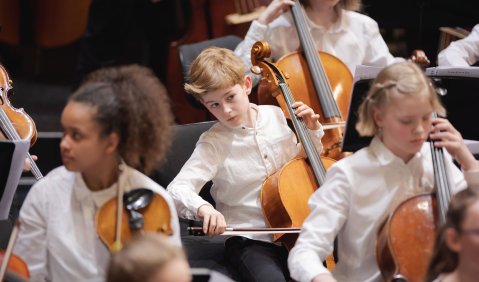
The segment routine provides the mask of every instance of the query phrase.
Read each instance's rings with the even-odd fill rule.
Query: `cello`
[[[330,167],[336,160],[326,157],[320,157],[312,141],[307,128],[303,120],[297,117],[294,113],[293,105],[295,101],[291,91],[282,72],[274,65],[264,60],[270,56],[271,52],[268,44],[263,41],[258,41],[253,45],[251,53],[252,63],[252,71],[261,75],[277,88],[273,94],[278,98],[281,93],[296,131],[302,144],[308,160],[307,161],[303,158],[296,158],[288,162],[278,171],[267,178],[263,184],[261,191],[261,202],[263,213],[269,226],[276,228],[288,228],[301,227],[304,221],[310,212],[307,202],[314,191],[324,183],[326,175],[326,169]],[[274,234],[274,240],[283,242],[288,249],[292,248],[297,238],[297,234]]]
[[[444,158],[443,149],[434,146],[434,141],[430,140],[430,144],[433,166],[435,185],[433,193],[421,194],[408,199],[400,204],[389,216],[379,228],[376,249],[376,257],[379,268],[385,281],[399,281],[420,282],[424,281],[429,261],[433,251],[436,231],[437,227],[445,223],[447,209],[451,196],[451,191]],[[434,113],[432,117],[438,117]]]
[[[347,115],[348,110],[353,78],[347,66],[340,60],[336,57],[328,53],[321,51],[318,52],[312,36],[309,30],[305,14],[299,1],[296,1],[291,10],[303,51],[289,53],[280,58],[276,64],[284,73],[293,94],[296,98],[311,106],[315,111],[320,114],[320,123],[326,125],[331,124],[338,124],[338,126],[326,131],[322,139],[324,147],[323,155],[338,160],[347,155],[341,151],[343,117]],[[277,101],[287,116],[285,101],[280,97]],[[264,81],[260,86],[264,90],[269,93],[275,90],[265,85]],[[259,90],[258,99],[261,99],[265,94]]]

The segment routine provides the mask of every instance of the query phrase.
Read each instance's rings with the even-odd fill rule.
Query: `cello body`
[[[316,92],[310,73],[304,53],[300,52],[294,52],[284,56],[278,61],[277,66],[284,71],[287,77],[287,81],[295,99],[303,102],[310,106],[316,113],[320,114],[320,122],[323,124],[336,123],[342,122],[344,118],[338,117],[327,117],[324,112],[320,101],[317,96]],[[318,55],[323,64],[324,70],[327,76],[332,94],[337,105],[341,113],[342,117],[346,117],[348,113],[353,78],[349,70],[345,64],[335,56],[325,52],[319,51]],[[322,155],[338,160],[344,156],[340,150],[343,133],[343,128],[334,128],[336,129],[325,130],[325,135],[321,138],[324,148]],[[284,100],[281,96],[278,100],[279,105],[284,109]]]
[[[304,53],[299,51],[287,54],[280,58],[276,64],[279,68],[283,70],[286,79],[295,99],[303,102],[308,105],[321,115],[320,120],[322,123],[326,121],[324,117],[320,102],[316,94],[315,86],[310,78],[311,76]],[[346,65],[336,57],[326,52],[318,51],[318,55],[323,62],[325,71],[329,81],[334,98],[343,116],[347,116],[352,88],[352,76]],[[284,99],[281,97],[276,99],[270,94],[276,90],[270,87],[270,83],[262,79],[258,93],[258,100],[260,104],[273,104],[278,103],[282,109],[285,109]],[[289,113],[284,110],[286,116],[289,117]]]
[[[315,177],[310,165],[305,158],[295,158],[287,163],[278,171],[266,179],[261,190],[261,202],[263,213],[269,226],[274,227],[301,227],[304,221],[310,212],[307,202],[309,198],[319,186],[319,184]],[[282,241],[290,250],[293,246],[299,234],[274,234],[274,241]],[[328,168],[336,161],[330,158],[322,157],[321,159],[326,169]]]
[[[381,226],[378,232],[378,237],[376,247],[376,255],[378,266],[381,270],[384,281],[398,281],[423,282],[427,271],[428,264],[433,252],[436,230],[438,223],[438,217],[436,199],[432,194],[422,194],[413,197],[401,203],[389,217]]]

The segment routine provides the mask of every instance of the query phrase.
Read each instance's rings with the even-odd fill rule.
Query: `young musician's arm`
[[[469,35],[465,38],[453,42],[445,49],[440,52],[438,56],[438,66],[446,66],[467,67],[473,64],[479,60],[479,23],[473,29]]]
[[[32,281],[44,281],[48,280],[47,239],[47,234],[46,229],[47,225],[45,216],[48,209],[47,204],[47,198],[44,193],[46,187],[42,187],[43,182],[39,181],[29,191],[20,211],[19,219],[20,225],[19,234],[14,247],[14,253],[27,263],[30,273]]]
[[[301,233],[294,247],[289,254],[288,264],[292,277],[296,280],[302,282],[309,282],[319,275],[328,278],[333,278],[326,275],[331,273],[323,266],[323,262],[332,251],[335,237],[343,225],[347,218],[349,207],[350,186],[343,171],[334,165],[328,172],[328,176],[326,182],[313,194],[309,200],[309,205],[311,209],[311,213],[305,221],[303,225]]]
[[[217,171],[219,162],[218,153],[211,144],[203,142],[199,142],[191,156],[181,169],[179,173],[172,182],[168,185],[167,189],[173,200],[180,217],[199,220],[198,210],[201,206],[206,205],[212,206],[208,202],[201,198],[198,194],[206,183],[214,178]]]
[[[281,56],[294,50],[289,49],[289,44],[284,44],[291,41],[291,38],[297,36],[297,31],[292,23],[282,23],[276,26],[275,22],[267,21],[269,22],[259,20],[253,20],[247,33],[243,41],[235,48],[234,53],[244,62],[247,67],[247,73],[252,74],[250,71],[251,65],[251,49],[254,43],[260,40],[264,40],[268,42],[272,53],[271,59],[274,61],[280,57],[276,56]],[[254,81],[254,85],[258,84],[259,75],[252,75]],[[284,2],[294,2],[287,0],[280,0]],[[280,4],[283,6],[289,6],[289,4]],[[277,6],[273,3],[271,3],[268,8],[273,5]],[[262,16],[266,16],[264,12]],[[277,18],[280,15],[276,15]]]
[[[368,17],[363,16],[364,23],[363,21],[365,36],[363,39],[367,47],[365,49],[366,53],[363,62],[364,65],[377,66],[381,67],[397,62],[405,61],[403,58],[395,57],[391,54],[387,45],[380,33],[379,28],[377,22],[372,19]]]

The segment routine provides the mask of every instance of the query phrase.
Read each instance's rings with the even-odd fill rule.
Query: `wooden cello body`
[[[431,193],[415,196],[400,204],[380,229],[378,236],[376,247],[376,258],[383,277],[385,281],[412,281],[422,282],[425,276],[429,262],[429,258],[432,256],[438,219],[436,199]]]
[[[442,148],[438,148],[434,146],[434,142],[430,140],[430,143],[435,183],[433,193],[428,193],[415,196],[401,203],[389,216],[379,229],[376,247],[376,256],[379,268],[385,281],[397,281],[420,282],[424,281],[428,265],[433,252],[436,231],[437,227],[445,223],[446,217],[447,207],[451,197],[451,190],[447,174],[447,170]]]
[[[311,34],[303,11],[300,2],[296,1],[295,5],[290,8],[295,22],[303,52],[292,52],[280,58],[276,64],[284,73],[295,99],[302,101],[312,107],[316,112],[320,114],[320,122],[325,125],[330,123],[339,124],[343,123],[348,111],[353,79],[348,67],[340,60],[336,57],[325,52],[318,51]],[[323,155],[338,160],[345,156],[341,151],[342,134],[343,128],[340,127],[325,131],[325,136],[321,139],[324,146]],[[258,99],[260,103],[272,103],[269,97],[274,90],[270,87],[268,82],[262,81],[259,87],[258,93]],[[283,109],[288,117],[289,115],[285,109],[284,102],[280,97],[277,102]]]
[[[252,64],[256,71],[260,72],[262,76],[271,81],[278,89],[286,104],[287,108],[295,129],[300,139],[307,157],[307,160],[303,158],[296,158],[288,162],[278,171],[266,179],[261,190],[261,202],[263,213],[269,225],[274,228],[283,227],[281,228],[301,227],[304,221],[310,212],[308,206],[307,202],[312,193],[324,182],[327,167],[333,164],[335,160],[325,157],[321,158],[318,153],[312,141],[307,128],[302,119],[298,118],[294,113],[292,106],[294,103],[294,99],[290,90],[280,70],[270,63],[263,60],[270,56],[270,49],[266,42],[260,41],[254,44],[251,52]],[[297,237],[297,234],[275,234],[273,239],[282,241],[288,248],[292,248]]]
[[[276,228],[281,227],[286,228],[301,227],[304,221],[309,214],[310,210],[307,202],[309,198],[320,185],[317,181],[311,166],[305,158],[295,158],[283,166],[279,171],[267,178],[263,185],[261,193],[261,199],[262,209],[269,226]],[[282,241],[290,250],[293,246],[299,234],[273,234],[274,241]],[[330,158],[322,157],[321,159],[326,170],[336,161]]]

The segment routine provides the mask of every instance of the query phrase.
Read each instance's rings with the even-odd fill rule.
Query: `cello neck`
[[[253,73],[260,74],[267,79],[279,89],[284,98],[287,109],[292,121],[293,125],[302,144],[311,166],[316,179],[320,186],[324,183],[326,173],[326,169],[312,141],[307,128],[303,120],[297,117],[292,106],[295,101],[288,85],[287,84],[284,76],[278,68],[273,64],[264,59],[267,58],[272,54],[268,44],[264,41],[258,41],[253,46],[251,51],[252,69],[251,69]],[[273,95],[277,96],[279,91],[275,91]]]
[[[443,149],[434,146],[434,141],[431,140],[430,144],[434,175],[435,185],[435,190],[436,196],[438,200],[438,206],[439,218],[441,225],[445,223],[446,219],[446,214],[448,205],[451,198],[451,191],[449,183],[448,174],[447,176],[446,166]],[[433,113],[433,118],[437,117],[437,113]]]
[[[286,102],[287,108],[291,118],[294,127],[302,144],[304,149],[312,168],[313,172],[318,183],[321,186],[324,182],[326,174],[326,169],[323,164],[317,150],[312,141],[310,135],[306,126],[303,120],[297,117],[294,110],[292,106],[295,101],[291,92],[291,91],[286,83],[283,82],[278,85],[283,95]]]
[[[298,34],[301,46],[305,55],[312,81],[322,107],[323,113],[325,118],[342,118],[341,113],[333,95],[330,84],[322,63],[318,55],[318,51],[311,34],[306,20],[306,16],[299,1],[297,1],[291,8],[291,10]]]

